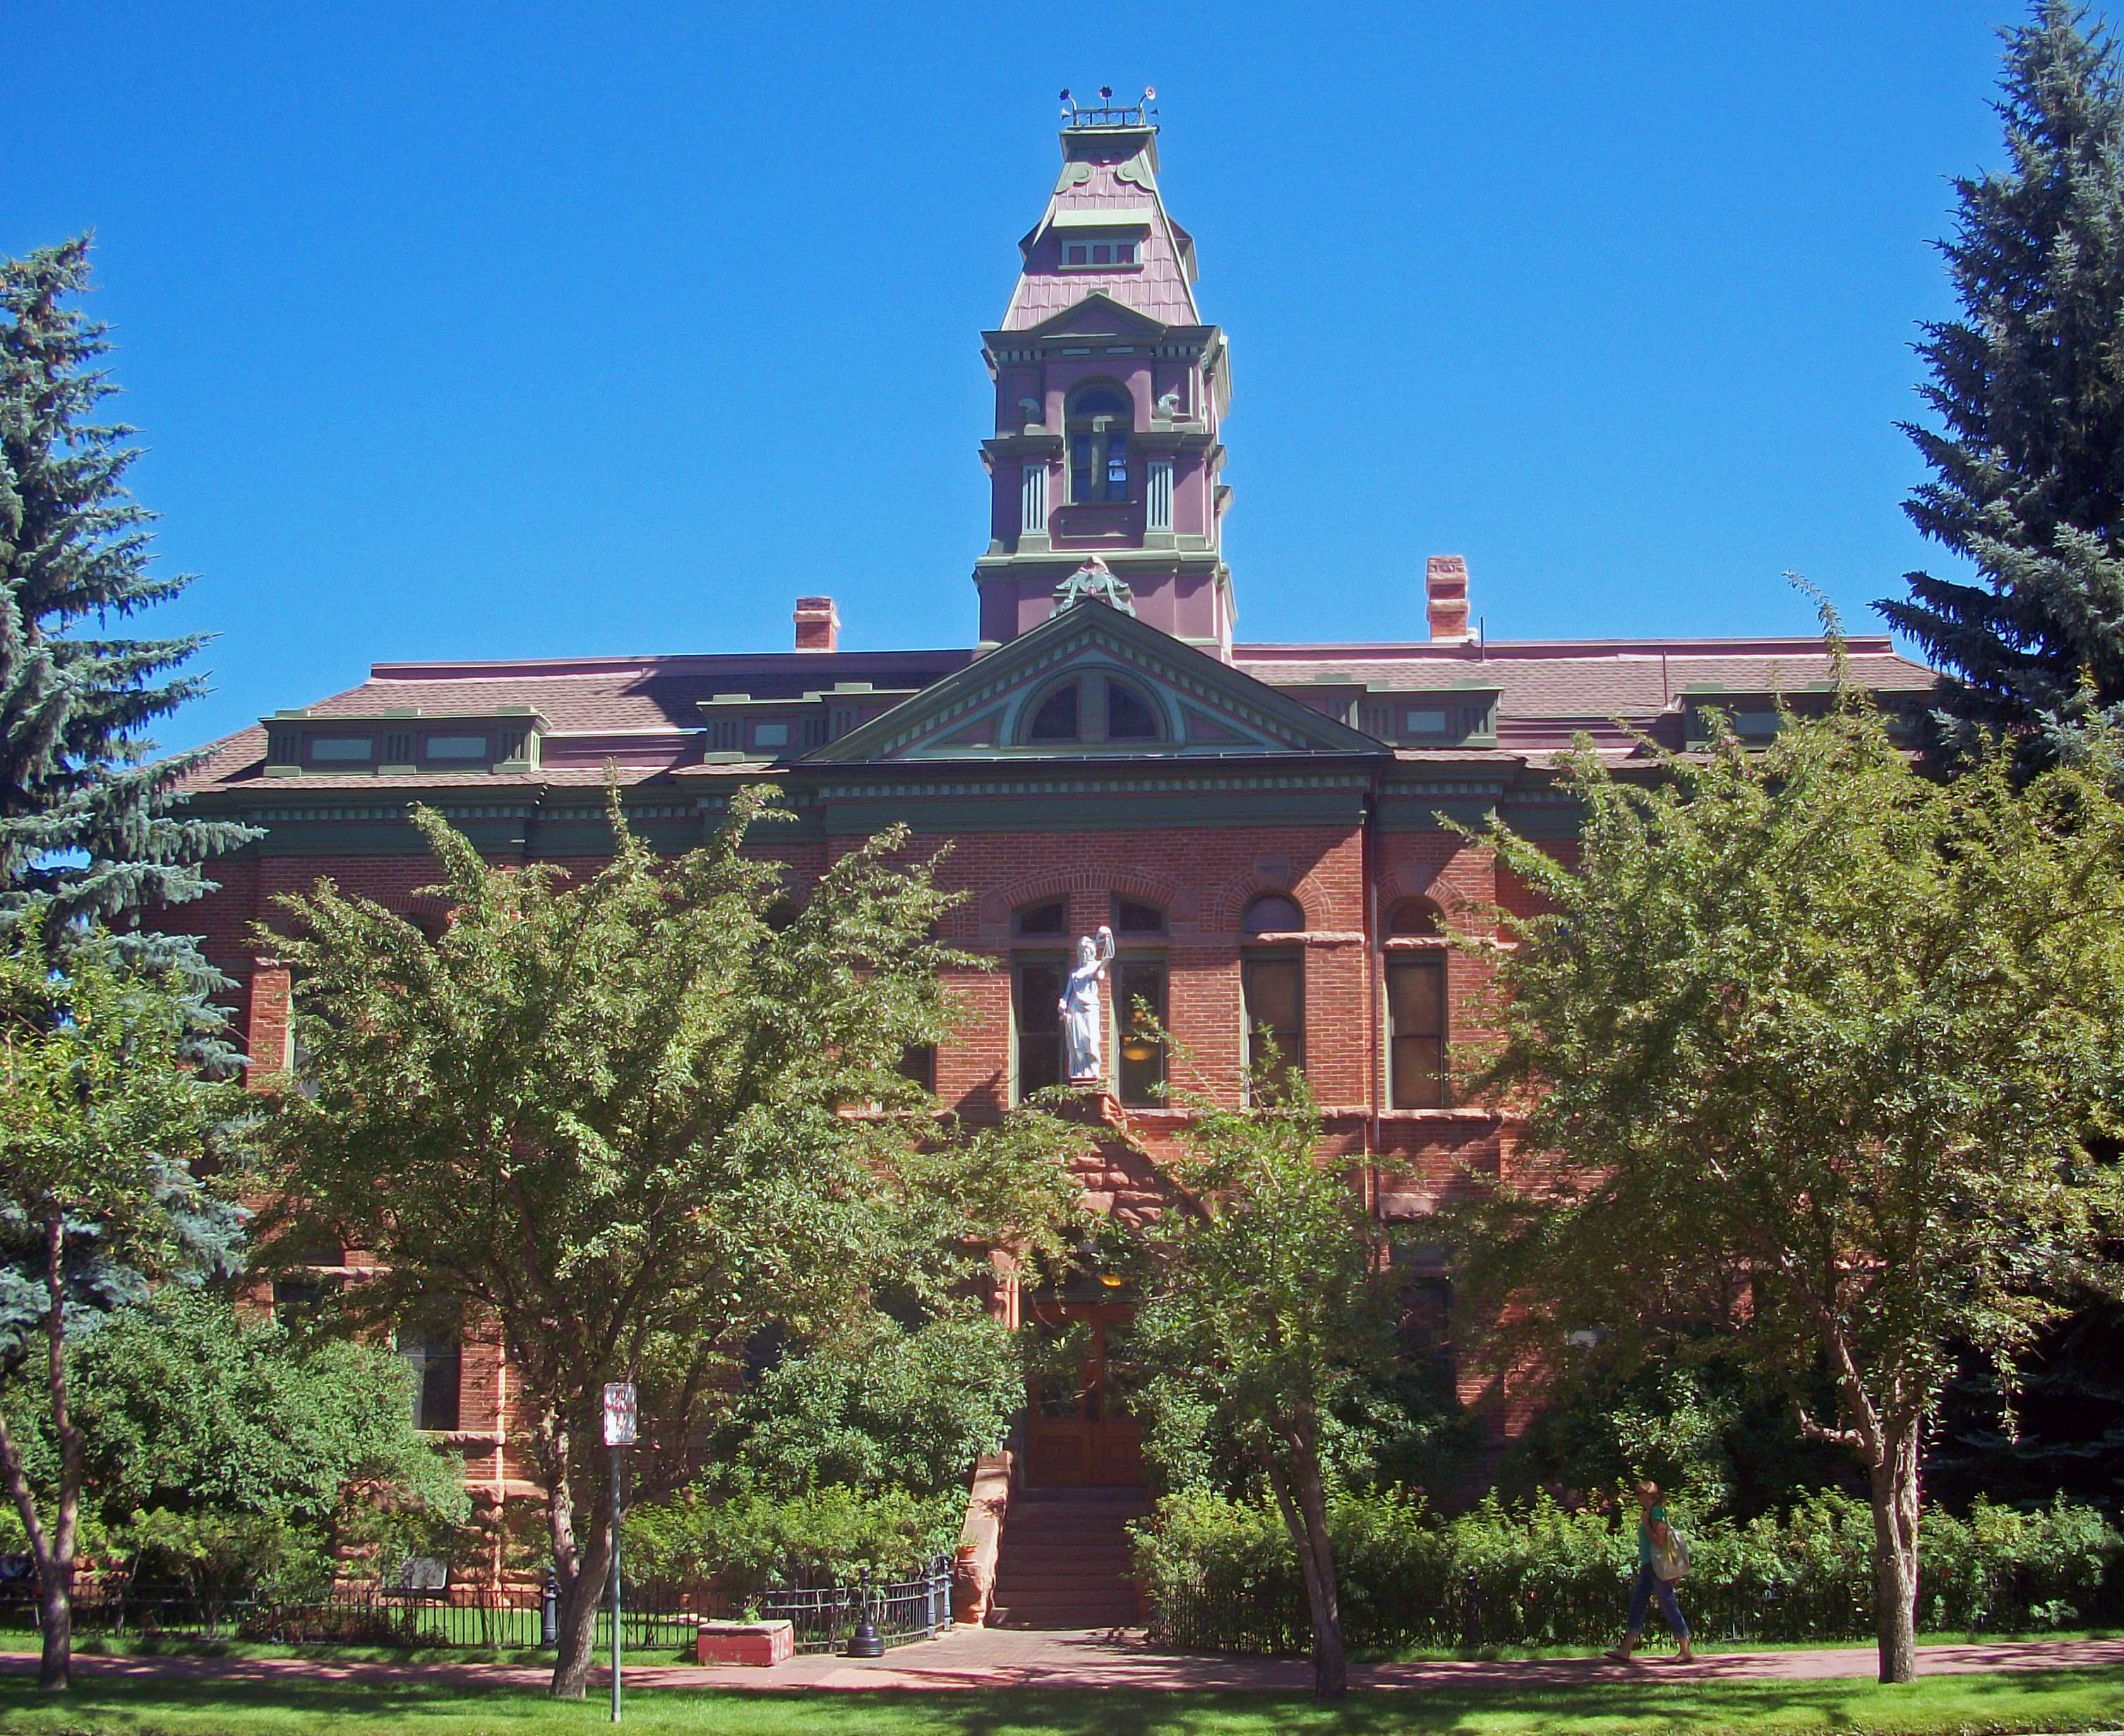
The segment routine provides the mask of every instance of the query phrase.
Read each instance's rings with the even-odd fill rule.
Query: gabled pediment
[[[1154,338],[1168,329],[1162,322],[1128,307],[1102,290],[1093,290],[1083,298],[1031,329],[1031,337],[1061,336]]]
[[[1384,753],[1384,744],[1101,601],[1082,602],[806,758],[807,763],[946,762]],[[1056,730],[1074,708],[1076,734]]]

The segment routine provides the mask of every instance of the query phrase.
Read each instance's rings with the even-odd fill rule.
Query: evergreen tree
[[[89,240],[84,236],[0,265],[0,922],[47,907],[46,941],[63,945],[84,917],[117,922],[146,905],[182,903],[209,889],[198,864],[255,834],[237,825],[180,818],[176,784],[198,756],[151,760],[156,744],[143,732],[202,690],[203,678],[180,673],[204,636],[145,640],[110,636],[110,626],[179,594],[188,577],[151,575],[151,514],[126,491],[125,476],[139,453],[128,425],[101,420],[99,406],[117,389],[98,361],[110,351],[106,327],[69,304],[89,287]],[[222,986],[186,937],[132,934],[131,950],[157,972],[176,969],[195,989]]]
[[[1940,695],[1945,749],[1967,752],[1975,732],[2000,728],[2022,732],[2036,758],[2094,709],[2124,717],[2124,83],[2114,43],[2068,0],[2041,0],[2030,22],[2009,30],[1999,103],[2009,162],[2004,171],[1957,178],[1957,232],[1941,245],[1963,317],[1926,325],[1918,350],[1932,376],[1921,392],[1942,426],[1904,425],[1933,473],[1905,504],[1920,530],[1975,566],[1974,583],[1911,572],[1909,598],[1880,604],[1890,622],[1915,639],[1944,674]]]

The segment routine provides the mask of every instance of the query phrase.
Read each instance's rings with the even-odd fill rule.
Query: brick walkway
[[[1309,1691],[1311,1671],[1304,1661],[1154,1652],[1135,1633],[960,1629],[941,1640],[897,1648],[880,1661],[807,1656],[772,1668],[699,1668],[680,1665],[629,1667],[625,1680],[636,1688],[861,1689],[1123,1688],[1151,1691],[1222,1690]],[[1359,1688],[1553,1685],[1649,1677],[1708,1680],[1808,1680],[1873,1677],[1877,1657],[1871,1646],[1704,1654],[1685,1666],[1659,1653],[1623,1665],[1597,1658],[1527,1660],[1439,1660],[1354,1668],[1351,1683]],[[86,1676],[156,1676],[251,1682],[291,1677],[384,1684],[444,1679],[489,1686],[544,1687],[549,1673],[533,1668],[472,1664],[404,1665],[289,1659],[76,1657],[75,1669]],[[2079,1667],[2124,1668],[2124,1639],[1929,1645],[1919,1649],[1920,1675]],[[34,1672],[34,1655],[0,1656],[0,1670]]]

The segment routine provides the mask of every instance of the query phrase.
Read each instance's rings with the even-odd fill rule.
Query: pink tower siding
[[[1192,288],[1196,261],[1192,238],[1167,213],[1158,185],[1157,128],[1149,124],[1072,125],[1062,132],[1063,171],[1040,220],[1021,242],[1022,265],[1000,327],[984,339],[996,392],[995,434],[983,448],[993,486],[989,549],[976,565],[983,645],[1003,644],[1049,618],[1056,584],[1090,556],[1098,556],[1130,587],[1140,617],[1183,640],[1228,658],[1236,618],[1221,544],[1220,424],[1229,392],[1223,333],[1201,322]],[[1086,457],[1078,403],[1101,389],[1127,405],[1128,481],[1119,498],[1108,498],[1102,474],[1084,500],[1075,477]]]

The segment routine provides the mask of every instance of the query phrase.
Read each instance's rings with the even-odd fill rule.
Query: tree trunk
[[[585,1699],[594,1659],[599,1613],[607,1602],[612,1540],[608,1516],[590,1524],[587,1540],[578,1555],[578,1567],[570,1584],[562,1586],[560,1599],[558,1644],[551,1693],[557,1699]]]
[[[38,1683],[41,1690],[63,1693],[70,1688],[71,1626],[71,1563],[49,1572],[40,1566],[39,1611],[42,1639]]]
[[[1347,1693],[1346,1659],[1339,1614],[1339,1598],[1326,1513],[1324,1488],[1317,1453],[1311,1443],[1296,1436],[1285,1436],[1290,1450],[1288,1469],[1271,1461],[1270,1482],[1304,1569],[1312,1628],[1316,1703],[1328,1704],[1341,1701]]]
[[[61,1693],[70,1687],[71,1613],[83,1457],[82,1437],[73,1419],[64,1354],[63,1218],[53,1206],[43,1222],[45,1260],[47,1381],[53,1430],[59,1447],[59,1491],[53,1523],[47,1527],[39,1513],[19,1446],[0,1417],[0,1478],[4,1480],[28,1541],[37,1574],[41,1643],[39,1685],[44,1690]]]
[[[1875,1614],[1879,1655],[1878,1677],[1882,1682],[1908,1682],[1915,1679],[1915,1630],[1918,1588],[1919,1461],[1920,1423],[1915,1419],[1884,1429],[1881,1459],[1868,1470],[1875,1532]]]

